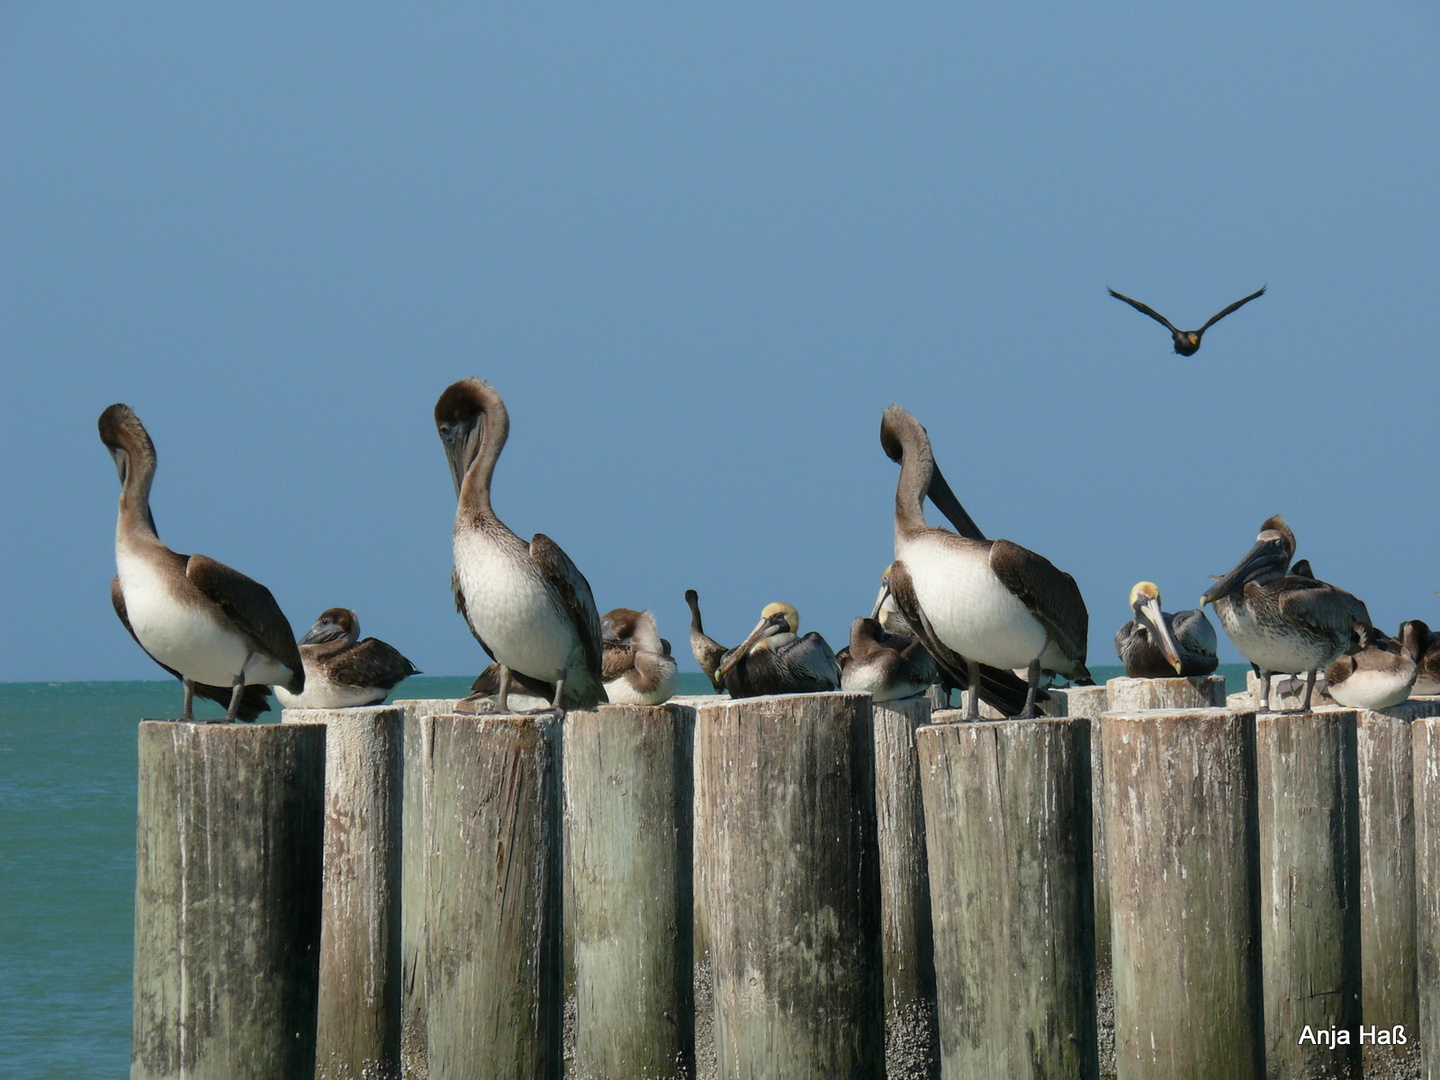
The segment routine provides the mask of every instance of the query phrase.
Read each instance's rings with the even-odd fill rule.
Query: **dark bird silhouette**
[[[1199,350],[1204,332],[1221,319],[1232,313],[1250,301],[1264,294],[1267,288],[1263,285],[1259,290],[1231,304],[1212,317],[1196,331],[1180,331],[1166,318],[1147,305],[1117,292],[1112,288],[1108,289],[1110,295],[1125,302],[1144,314],[1161,323],[1171,332],[1174,344],[1174,352],[1183,356],[1191,356]]]

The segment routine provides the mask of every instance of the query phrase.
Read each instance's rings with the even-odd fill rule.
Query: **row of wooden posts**
[[[1213,678],[1123,681],[1055,693],[1053,719],[967,723],[923,697],[873,706],[868,695],[841,693],[752,699],[692,698],[653,707],[607,706],[554,719],[460,713],[452,700],[337,711],[288,711],[281,726],[141,723],[132,1078],[638,1077],[1009,1078],[1098,1076],[1096,971],[1113,971],[1116,1069],[1119,1078],[1359,1076],[1362,1037],[1402,1028],[1408,1049],[1427,1048],[1426,1080],[1440,1080],[1440,718],[1440,698],[1377,713],[1334,709],[1256,716]]]

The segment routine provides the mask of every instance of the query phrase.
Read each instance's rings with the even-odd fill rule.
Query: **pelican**
[[[453,537],[454,565],[452,584],[457,606],[486,653],[499,664],[497,704],[501,712],[507,711],[512,672],[554,686],[550,709],[562,716],[566,708],[590,708],[606,699],[602,682],[601,625],[589,584],[562,549],[547,536],[537,533],[528,544],[501,522],[491,506],[491,484],[496,463],[509,434],[508,414],[500,395],[482,380],[468,377],[445,389],[435,405],[434,420],[448,459],[458,497]]]
[[[603,675],[606,693],[611,703],[650,705],[661,704],[673,695],[677,681],[677,664],[668,641],[660,637],[654,617],[650,612],[617,607],[602,617]]]
[[[1200,329],[1192,331],[1180,331],[1170,321],[1148,306],[1112,289],[1108,289],[1110,295],[1123,301],[1162,324],[1171,332],[1174,345],[1174,352],[1183,356],[1191,356],[1199,350],[1204,332],[1212,325],[1250,301],[1264,294],[1267,288],[1263,285],[1259,290],[1231,304],[1208,320]]]
[[[1408,699],[1415,683],[1418,669],[1415,659],[1403,646],[1401,642],[1357,621],[1351,627],[1361,646],[1360,651],[1342,656],[1328,665],[1325,672],[1326,691],[1337,704],[1350,708],[1381,709],[1396,705]]]
[[[1201,605],[1213,603],[1222,625],[1237,649],[1256,666],[1261,682],[1257,709],[1268,711],[1271,676],[1277,672],[1306,674],[1306,692],[1301,712],[1310,710],[1316,672],[1354,649],[1353,624],[1372,625],[1364,604],[1347,592],[1319,580],[1286,573],[1295,550],[1295,536],[1280,515],[1266,519],[1252,549],[1231,572],[1216,582],[1201,598]]]
[[[153,443],[137,416],[126,404],[112,404],[99,416],[99,434],[116,464],[122,488],[116,534],[117,575],[111,582],[111,600],[123,625],[153,660],[182,683],[184,690],[182,720],[193,721],[194,694],[227,705],[226,721],[251,721],[270,708],[266,687],[280,683],[298,695],[306,683],[302,661],[290,626],[268,588],[205,555],[178,555],[159,539],[148,502],[157,460]]]
[[[1419,620],[1408,620],[1400,625],[1399,636],[1403,646],[1417,662],[1417,678],[1411,693],[1415,696],[1425,696],[1440,695],[1440,636],[1431,632],[1427,624]]]
[[[841,688],[848,691],[869,692],[876,703],[925,693],[929,687],[941,681],[939,668],[919,638],[913,635],[890,633],[877,617],[858,617],[852,622],[849,644],[845,650],[841,670]]]
[[[838,690],[840,686],[840,672],[834,653],[821,635],[813,631],[803,637],[798,636],[798,614],[795,608],[783,602],[775,602],[764,607],[759,623],[742,644],[726,653],[716,672],[732,698],[740,698],[772,694],[807,693]]]
[[[1161,678],[1176,675],[1188,677],[1208,675],[1218,667],[1215,630],[1202,610],[1196,609],[1171,614],[1162,612],[1159,591],[1155,584],[1143,580],[1133,587],[1130,594],[1130,604],[1135,616],[1118,631],[1115,637],[1115,646],[1127,676],[1138,678]]]
[[[922,503],[927,494],[943,509],[942,500],[954,498],[935,464],[927,432],[913,416],[896,404],[885,410],[880,438],[887,455],[901,464],[895,502],[895,556],[887,580],[898,605],[943,670],[962,686],[978,687],[981,693],[968,695],[967,718],[978,719],[978,697],[994,690],[996,672],[982,682],[982,664],[998,669],[1028,668],[1028,686],[1020,717],[1034,718],[1042,673],[1057,673],[1076,681],[1091,681],[1085,661],[1089,617],[1075,580],[1039,555],[1007,540],[990,540],[926,525]],[[1009,716],[1015,713],[1009,702],[1000,706]],[[980,533],[965,515],[970,531]]]
[[[306,676],[304,691],[297,695],[277,685],[275,694],[286,709],[338,709],[382,703],[397,684],[418,672],[411,662],[389,644],[372,637],[361,639],[358,615],[351,609],[336,607],[323,611],[298,645]]]
[[[716,694],[725,693],[725,685],[716,673],[727,650],[704,632],[698,602],[698,593],[693,588],[685,591],[685,599],[691,611],[690,640],[692,652],[701,669],[710,681]]]

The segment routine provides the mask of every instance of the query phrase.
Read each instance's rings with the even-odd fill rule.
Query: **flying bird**
[[[1125,302],[1163,325],[1171,332],[1174,344],[1174,352],[1183,356],[1191,356],[1199,350],[1202,337],[1206,330],[1221,319],[1232,313],[1250,301],[1264,294],[1267,288],[1263,285],[1259,290],[1231,304],[1212,317],[1196,331],[1180,331],[1166,318],[1147,305],[1117,292],[1112,288],[1108,289],[1110,295]]]

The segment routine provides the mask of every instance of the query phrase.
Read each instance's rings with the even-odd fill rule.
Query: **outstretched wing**
[[[1167,327],[1172,333],[1177,335],[1181,333],[1170,321],[1147,305],[1117,292],[1111,288],[1107,288],[1110,295],[1125,302],[1137,310]]]
[[[1197,336],[1201,335],[1212,325],[1250,301],[1264,294],[1268,286],[1262,286],[1259,290],[1231,304],[1212,317],[1196,332]]]
[[[1085,663],[1088,641],[1088,612],[1077,585],[1071,575],[1060,570],[1042,556],[1004,539],[993,542],[988,564],[1002,583],[1043,625],[1053,644],[1072,665],[1071,670],[1055,669],[1072,679],[1090,679]]]
[[[547,536],[537,533],[530,542],[529,553],[535,564],[560,597],[564,612],[574,628],[584,652],[586,671],[594,681],[599,701],[605,701],[602,679],[602,638],[599,615],[588,581],[561,548]],[[587,700],[592,694],[576,685],[581,700]]]
[[[189,557],[185,571],[188,579],[202,594],[219,606],[229,620],[260,649],[291,670],[292,680],[288,687],[293,693],[301,693],[304,683],[303,665],[292,629],[268,588],[239,572],[206,556],[197,554]]]

